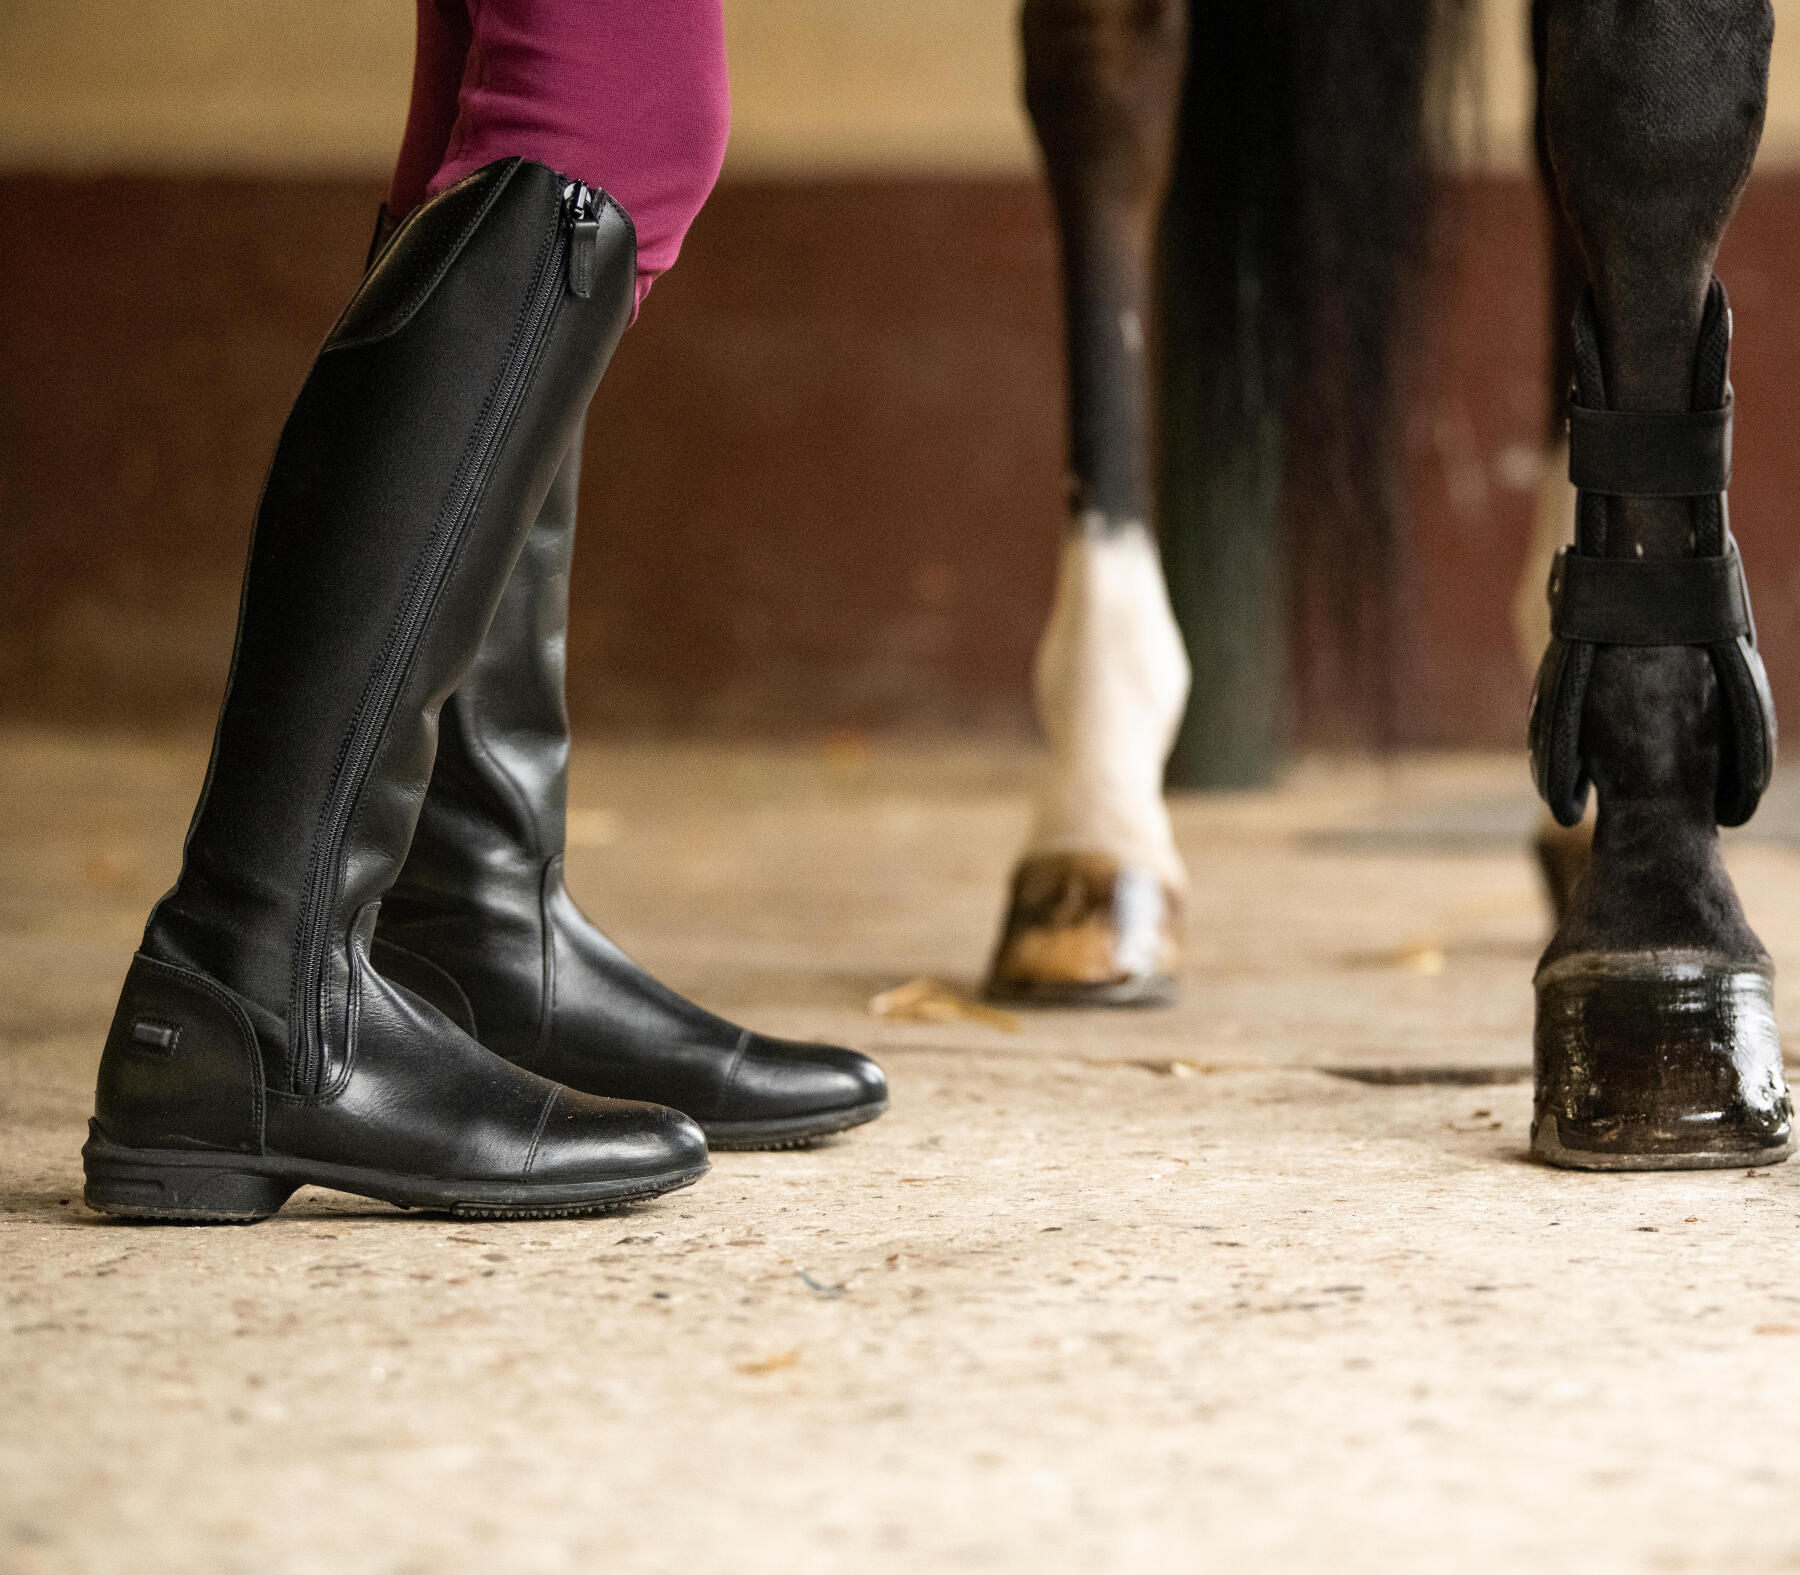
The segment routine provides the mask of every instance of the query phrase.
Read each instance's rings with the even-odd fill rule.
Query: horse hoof
[[[1007,916],[986,987],[988,998],[1017,1005],[1110,1007],[1168,1005],[1175,999],[1180,958],[1181,897],[1157,875],[1098,853],[1056,853],[1026,857],[1015,872]]]
[[[1773,1007],[1773,977],[1767,965],[1736,963],[1702,951],[1569,955],[1541,971],[1537,979],[1536,1090],[1531,1146],[1534,1157],[1561,1167],[1596,1170],[1734,1168],[1774,1163],[1787,1157],[1791,1139],[1791,1113]]]

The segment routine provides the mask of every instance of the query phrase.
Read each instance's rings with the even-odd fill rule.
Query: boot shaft
[[[438,708],[466,676],[513,565],[630,310],[634,254],[629,222],[615,205],[537,165],[513,161],[484,169],[415,212],[384,249],[327,340],[287,423],[259,507],[230,682],[179,882],[150,917],[145,952],[230,982],[285,1065],[271,1080],[304,1091],[349,1041],[350,947],[365,946],[374,908],[403,862],[433,762]]]
[[[532,528],[472,668],[441,712],[437,757],[406,863],[382,907],[375,954],[379,967],[435,1002],[492,1047],[521,1060],[541,1051],[550,1024],[551,908],[561,895],[570,736],[565,694],[567,617],[582,443],[572,443]],[[480,1010],[464,991],[478,977]],[[446,992],[440,973],[459,981]]]
[[[448,892],[486,877],[538,879],[546,862],[564,851],[570,730],[566,699],[567,632],[582,445],[579,434],[566,452],[510,576],[480,649],[461,685],[442,707],[436,763],[406,864],[391,896],[390,912],[416,892]]]

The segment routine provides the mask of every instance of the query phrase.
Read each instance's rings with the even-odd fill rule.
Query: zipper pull
[[[593,189],[580,182],[571,182],[563,193],[572,228],[567,274],[568,289],[579,298],[590,298],[596,279],[599,254],[599,231],[598,204]]]

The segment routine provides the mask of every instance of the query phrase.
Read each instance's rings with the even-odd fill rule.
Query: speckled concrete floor
[[[1800,1165],[1750,1173],[1576,1177],[1525,1163],[1530,968],[1543,923],[1527,863],[1511,848],[1411,852],[1318,834],[1515,790],[1520,763],[1480,758],[1302,770],[1281,793],[1185,803],[1177,819],[1198,887],[1184,1004],[1168,1013],[1032,1016],[1020,1031],[872,1020],[867,997],[917,972],[973,984],[1024,818],[1026,758],[973,751],[770,753],[664,749],[585,751],[577,765],[573,886],[620,938],[677,984],[770,1030],[830,1035],[879,1053],[895,1083],[892,1116],[834,1145],[801,1154],[723,1155],[700,1188],[613,1218],[506,1225],[423,1219],[314,1191],[255,1228],[174,1229],[106,1224],[80,1208],[78,1152],[98,1043],[145,907],[168,880],[204,755],[195,747],[15,735],[0,739],[0,1562],[7,1575],[285,1575],[902,1571],[1747,1571],[1800,1569]],[[1748,905],[1788,980],[1800,978],[1800,853],[1744,843],[1731,853]],[[1499,1079],[1484,1086],[1352,1081],[1328,1069],[1421,1076],[1449,1066]]]

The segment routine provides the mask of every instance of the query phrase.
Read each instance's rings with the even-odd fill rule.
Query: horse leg
[[[1557,198],[1544,121],[1543,98],[1550,0],[1532,0],[1530,16],[1536,99],[1534,143],[1540,190],[1546,205],[1551,251],[1546,417],[1543,463],[1534,512],[1532,537],[1514,600],[1514,626],[1521,665],[1527,676],[1534,672],[1551,634],[1545,590],[1557,552],[1573,542],[1576,492],[1570,480],[1566,406],[1574,371],[1569,327],[1586,281],[1580,251]],[[1588,866],[1594,824],[1590,814],[1574,827],[1563,827],[1546,811],[1535,834],[1533,850],[1555,922],[1566,913],[1575,884]]]
[[[1550,642],[1533,707],[1533,753],[1539,787],[1564,825],[1580,816],[1591,781],[1599,804],[1591,865],[1537,970],[1535,1151],[1544,1160],[1586,1168],[1683,1168],[1766,1163],[1786,1157],[1791,1126],[1767,953],[1748,925],[1720,857],[1716,826],[1748,819],[1772,767],[1773,723],[1723,502],[1729,467],[1728,308],[1712,273],[1719,242],[1750,168],[1764,116],[1772,19],[1767,0],[1551,0],[1544,113],[1556,183],[1591,282],[1575,322],[1576,391],[1571,412],[1572,469],[1579,492],[1576,546],[1559,561]]]
[[[1137,1004],[1172,997],[1186,878],[1163,800],[1160,779],[1189,685],[1188,663],[1165,587],[1152,530],[1144,352],[1153,238],[1172,160],[1185,42],[1185,0],[1025,0],[1022,17],[1026,101],[1044,154],[1062,251],[1069,378],[1070,506],[1052,615],[1037,656],[1036,700],[1051,751],[1027,847],[1013,874],[1010,906],[987,986],[994,997],[1051,1004]]]

